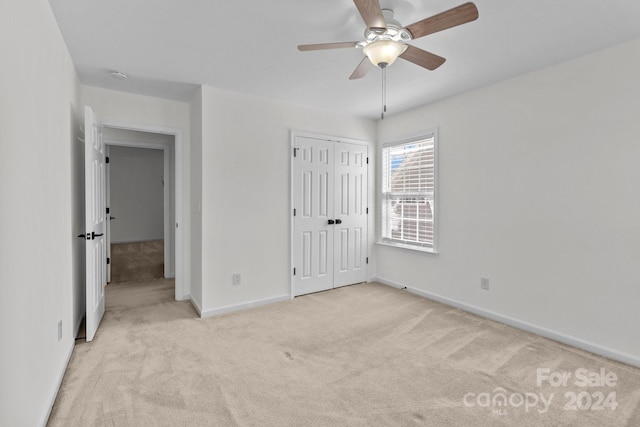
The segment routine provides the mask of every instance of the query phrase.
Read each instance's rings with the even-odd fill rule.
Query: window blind
[[[435,135],[415,141],[387,146],[383,148],[382,157],[382,237],[383,241],[400,243],[430,248],[434,247],[435,141]]]

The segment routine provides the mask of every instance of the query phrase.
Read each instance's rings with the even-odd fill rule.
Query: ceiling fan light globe
[[[381,68],[384,68],[390,65],[407,49],[407,45],[401,43],[393,40],[377,40],[366,45],[363,49],[364,54],[368,57],[372,64]]]

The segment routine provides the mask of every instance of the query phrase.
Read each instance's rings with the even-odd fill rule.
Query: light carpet
[[[640,426],[640,370],[457,310],[403,291],[374,283],[350,286],[214,318],[199,319],[189,302],[160,301],[135,308],[122,302],[109,308],[93,343],[77,344],[50,418],[49,426],[453,426]],[[601,372],[609,376],[607,385],[581,387],[577,382],[581,368],[593,378]],[[566,385],[552,386],[547,380],[537,383],[539,368],[554,378],[570,374]],[[119,288],[110,287],[106,299],[116,299]],[[572,395],[580,398],[573,411]]]

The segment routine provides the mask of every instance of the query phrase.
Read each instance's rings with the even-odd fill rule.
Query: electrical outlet
[[[239,286],[241,283],[241,275],[240,273],[236,273],[232,275],[232,282],[234,286]]]
[[[59,342],[62,338],[62,321],[59,321],[58,324],[58,340]]]
[[[481,289],[486,290],[488,291],[490,288],[489,278],[481,278],[480,285]]]

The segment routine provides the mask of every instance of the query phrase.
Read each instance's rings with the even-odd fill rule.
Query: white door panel
[[[330,215],[333,211],[333,201],[331,196],[333,184],[332,161],[333,147],[330,142],[304,138],[300,140],[299,149],[294,160],[294,180],[293,184],[295,217],[294,230],[294,248],[296,271],[294,289],[295,294],[299,295],[333,288],[333,231],[328,223]]]
[[[102,129],[101,124],[91,107],[85,105],[85,225],[86,233],[85,237],[86,247],[86,341],[92,341],[105,310],[104,297],[104,289],[107,277],[106,268],[106,172],[105,147],[102,137]]]
[[[334,274],[334,283],[335,287],[366,281],[367,275],[366,264],[367,250],[367,218],[366,187],[368,166],[366,162],[367,154],[367,147],[363,145],[337,142],[335,153],[335,167],[337,179],[335,194],[336,206],[336,224],[336,242],[334,256],[336,267]]]

